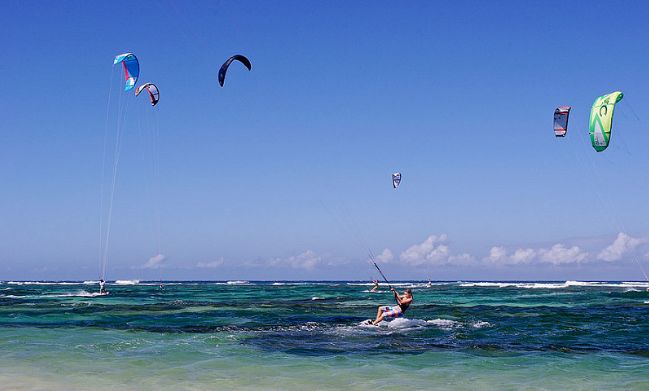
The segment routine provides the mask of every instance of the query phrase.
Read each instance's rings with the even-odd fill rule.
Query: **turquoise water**
[[[377,305],[392,303],[390,292],[368,293],[368,284],[348,282],[304,283],[221,283],[207,282],[165,283],[163,290],[157,283],[126,285],[109,284],[107,296],[96,296],[97,285],[78,283],[38,283],[0,282],[0,390],[207,390],[222,389],[317,390],[321,389],[532,390],[583,390],[604,389],[649,390],[649,284],[613,282],[607,283],[552,282],[508,283],[436,283],[429,287],[422,283],[401,283],[398,288],[413,287],[415,300],[406,317],[378,327],[361,327],[360,322],[375,315]]]

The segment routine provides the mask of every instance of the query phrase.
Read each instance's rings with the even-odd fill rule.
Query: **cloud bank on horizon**
[[[549,246],[529,247],[509,247],[500,245],[492,246],[484,256],[478,256],[465,252],[453,250],[447,234],[430,235],[423,241],[409,246],[395,256],[393,250],[386,248],[373,258],[381,264],[403,265],[416,270],[442,266],[461,269],[476,266],[496,267],[534,265],[553,267],[573,265],[605,263],[609,264],[617,262],[649,259],[649,253],[642,254],[649,243],[649,237],[635,237],[620,231],[611,243],[588,249],[576,244],[556,243]],[[321,255],[312,250],[306,250],[301,253],[283,258],[271,258],[264,260],[237,262],[233,261],[228,262],[222,257],[213,261],[195,263],[194,269],[216,269],[237,266],[242,270],[263,268],[278,269],[297,269],[309,272],[316,272],[320,269],[361,262],[358,260],[343,260]],[[164,255],[160,254],[151,258],[142,265],[141,269],[175,268],[167,263]]]
[[[636,237],[620,231],[615,237],[580,238],[539,246],[515,246],[493,245],[482,254],[473,254],[458,250],[447,234],[430,234],[422,241],[410,245],[399,251],[385,248],[374,257],[375,261],[395,274],[400,270],[399,279],[423,279],[439,270],[454,270],[461,276],[476,270],[525,271],[532,267],[536,270],[568,270],[572,267],[587,267],[595,270],[601,266],[613,267],[626,266],[634,280],[641,280],[645,272],[645,263],[649,263],[649,237]],[[331,253],[320,254],[313,250],[308,249],[294,255],[247,260],[227,259],[222,256],[215,259],[188,263],[187,260],[175,262],[162,253],[152,256],[139,266],[124,269],[116,267],[108,274],[133,277],[149,274],[152,279],[166,278],[173,279],[181,278],[211,280],[229,279],[233,278],[271,280],[310,279],[340,279],[339,271],[345,271],[349,279],[366,279],[375,277],[365,277],[373,272],[373,266],[369,266],[369,259],[341,257]],[[33,270],[39,273],[51,273],[56,271],[56,266]]]
[[[451,251],[447,234],[430,235],[421,243],[415,244],[409,247],[400,254],[398,262],[414,267],[448,265],[463,267],[480,263],[488,265],[509,266],[533,264],[547,264],[557,266],[561,265],[602,262],[613,262],[622,260],[626,257],[640,257],[636,250],[649,242],[649,238],[643,237],[633,237],[623,232],[619,232],[613,241],[600,250],[595,249],[587,250],[577,245],[570,245],[563,243],[557,243],[547,247],[523,247],[511,249],[500,245],[492,246],[486,256],[478,258],[466,252],[456,253]],[[392,250],[386,248],[376,259],[382,262],[397,262],[392,255]]]

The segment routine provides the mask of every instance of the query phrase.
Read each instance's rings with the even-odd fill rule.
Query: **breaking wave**
[[[115,283],[117,285],[136,285],[140,283],[140,281],[138,280],[116,280]]]
[[[563,289],[573,287],[599,287],[620,288],[643,287],[649,287],[649,283],[643,282],[625,282],[617,283],[605,282],[577,281],[569,280],[562,283],[554,282],[465,282],[459,283],[459,286],[464,287],[484,287],[507,288],[543,289]]]

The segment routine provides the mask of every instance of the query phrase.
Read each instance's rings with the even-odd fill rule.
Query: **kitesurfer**
[[[99,282],[100,288],[99,293],[102,294],[106,294],[105,287],[105,281],[102,279],[101,278]]]
[[[406,289],[403,295],[399,295],[399,293],[393,288],[391,288],[396,300],[398,305],[394,306],[379,306],[376,319],[372,323],[373,325],[377,325],[386,318],[397,318],[402,317],[409,306],[413,300],[412,289]]]
[[[371,290],[369,291],[372,293],[377,292],[379,289],[379,284],[378,280],[372,280],[373,284],[374,284]]]

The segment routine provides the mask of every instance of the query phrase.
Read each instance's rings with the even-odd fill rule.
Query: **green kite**
[[[589,132],[593,148],[598,152],[604,151],[608,146],[610,141],[613,115],[615,104],[623,98],[623,92],[617,91],[612,93],[598,97],[592,106],[589,123]]]

